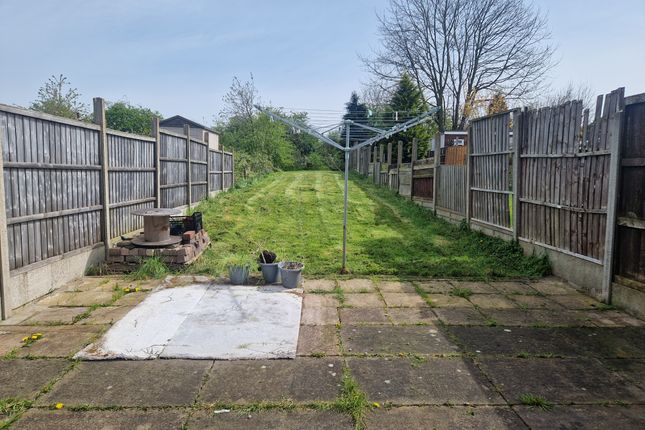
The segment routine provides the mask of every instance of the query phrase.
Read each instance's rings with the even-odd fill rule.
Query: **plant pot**
[[[259,263],[261,268],[262,275],[264,279],[267,284],[272,284],[277,283],[279,278],[280,272],[278,267],[278,263]]]
[[[230,280],[233,285],[242,285],[248,283],[249,272],[249,268],[245,266],[231,266],[228,268],[229,276]]]
[[[291,289],[299,286],[302,281],[302,271],[304,268],[304,264],[299,262],[288,262],[286,261],[278,263],[281,278],[283,287]]]

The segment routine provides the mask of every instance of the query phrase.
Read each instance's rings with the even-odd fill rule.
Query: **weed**
[[[355,423],[355,430],[360,430],[364,429],[364,419],[368,406],[367,396],[360,388],[350,373],[349,368],[345,367],[343,369],[342,384],[342,390],[340,398],[335,403],[333,407],[337,410],[343,412],[350,414],[353,418]]]
[[[417,294],[431,307],[435,307],[435,305],[430,298],[427,292],[426,292],[419,286],[415,283],[413,285]]]
[[[614,306],[609,304],[603,303],[598,303],[592,305],[596,310],[601,311],[605,311],[614,310],[617,308]]]
[[[494,327],[497,326],[497,321],[491,318],[487,318],[485,321],[485,324],[490,327]]]
[[[532,394],[531,393],[527,393],[520,396],[520,400],[523,405],[538,407],[544,410],[548,410],[552,409],[553,405],[541,396]]]
[[[311,354],[311,357],[320,358],[322,358],[326,356],[327,355],[323,352],[315,352]]]
[[[32,402],[29,400],[10,398],[0,399],[0,415],[7,415],[9,416],[23,411],[27,409],[31,406]]]
[[[520,352],[515,356],[518,358],[523,358],[525,359],[530,357],[530,354],[527,352]]]
[[[344,306],[346,301],[343,290],[338,285],[334,288],[333,292],[335,295],[340,304],[340,306]]]
[[[458,297],[463,297],[461,298],[467,299],[473,294],[472,290],[468,288],[464,288],[456,287],[450,291],[450,295]]]
[[[156,257],[152,257],[144,260],[142,264],[137,268],[137,270],[129,274],[129,277],[134,280],[157,279],[161,279],[167,276],[170,272],[167,266],[162,262],[160,258]]]

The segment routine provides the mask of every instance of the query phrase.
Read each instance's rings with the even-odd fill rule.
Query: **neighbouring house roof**
[[[179,115],[176,115],[169,118],[160,121],[160,127],[182,127],[187,124],[192,128],[197,128],[209,131],[215,133],[214,130],[201,124],[191,120]]]

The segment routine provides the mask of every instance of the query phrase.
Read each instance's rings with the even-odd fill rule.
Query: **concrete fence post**
[[[433,173],[433,189],[432,210],[436,215],[436,210],[438,197],[439,185],[439,173],[441,168],[440,164],[441,156],[441,147],[444,143],[445,135],[444,133],[437,133],[431,141],[431,146],[434,150],[433,166],[434,164]]]
[[[187,183],[187,190],[188,210],[190,211],[192,203],[192,175],[191,152],[191,146],[190,127],[187,123],[184,126],[184,133],[186,136],[186,151]]]
[[[102,206],[101,217],[101,235],[104,245],[105,258],[107,258],[111,240],[110,215],[109,186],[109,157],[107,135],[107,129],[105,109],[105,101],[101,98],[93,98],[93,115],[94,123],[100,126],[99,137],[101,170],[100,171],[100,188],[99,193]]]
[[[160,162],[161,154],[160,121],[158,117],[154,117],[152,121],[152,136],[155,140],[154,149],[154,160],[155,176],[154,181],[155,205],[157,208],[161,208],[161,160]]]
[[[7,305],[7,300],[9,284],[10,272],[8,237],[6,213],[5,193],[4,182],[3,138],[4,134],[4,128],[0,128],[0,317],[3,321],[8,318],[8,314],[10,310]]]

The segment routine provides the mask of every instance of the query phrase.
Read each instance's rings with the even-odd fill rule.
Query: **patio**
[[[101,335],[163,282],[159,281],[130,282],[120,278],[84,278],[25,308],[0,325],[0,396],[5,416],[13,429],[74,429],[82,426],[124,428],[146,425],[157,428],[219,429],[274,428],[350,429],[363,423],[367,429],[431,428],[442,429],[463,428],[532,429],[571,428],[641,428],[645,415],[645,322],[601,304],[553,277],[535,281],[476,282],[418,279],[401,281],[388,278],[305,281],[297,355],[295,360],[246,360],[230,361],[163,359],[139,361],[77,361],[70,358]],[[208,278],[188,276],[165,280],[166,288],[208,282]],[[42,332],[42,337],[24,347],[23,337]],[[364,392],[367,400],[348,407],[349,395],[359,399]]]

